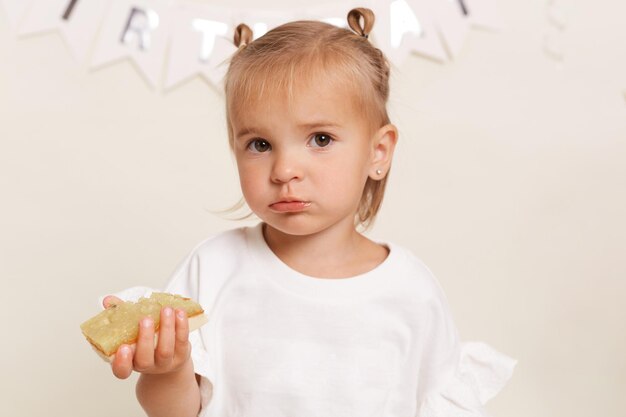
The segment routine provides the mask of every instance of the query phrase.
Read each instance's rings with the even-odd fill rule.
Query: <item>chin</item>
[[[289,236],[308,236],[317,234],[325,231],[333,227],[344,227],[343,222],[331,219],[320,219],[309,215],[297,214],[291,215],[281,215],[277,216],[273,215],[262,217],[258,217],[269,226],[277,231]]]
[[[287,235],[298,236],[304,236],[314,234],[326,228],[325,227],[315,223],[309,218],[300,214],[291,214],[287,215],[280,215],[278,219],[273,216],[260,217],[262,221],[272,228]]]

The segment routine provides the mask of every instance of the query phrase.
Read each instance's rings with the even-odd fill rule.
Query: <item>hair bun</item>
[[[375,16],[372,10],[368,8],[355,8],[350,11],[347,16],[347,20],[350,27],[355,33],[366,38],[369,36],[373,27],[375,19]],[[363,25],[361,25],[361,20],[363,21]]]
[[[252,30],[249,26],[244,23],[240,23],[236,28],[234,34],[234,43],[238,48],[246,46],[251,42],[253,38],[253,34]]]

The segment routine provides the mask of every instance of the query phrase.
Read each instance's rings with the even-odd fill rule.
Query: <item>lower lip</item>
[[[309,202],[301,202],[280,202],[270,205],[271,209],[277,212],[297,212],[302,211],[309,207],[311,203]]]

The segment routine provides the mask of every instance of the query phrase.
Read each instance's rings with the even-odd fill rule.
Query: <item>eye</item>
[[[311,147],[319,147],[321,148],[326,147],[331,144],[334,140],[331,136],[323,133],[317,133],[312,136],[310,141],[309,142]]]
[[[248,150],[254,153],[262,153],[267,151],[271,149],[271,146],[268,141],[267,141],[263,139],[254,139],[248,144],[247,149]]]

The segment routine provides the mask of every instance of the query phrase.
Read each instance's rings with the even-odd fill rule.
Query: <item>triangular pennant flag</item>
[[[372,7],[377,17],[375,26],[372,32],[373,38],[389,59],[394,65],[399,66],[411,51],[413,51],[436,60],[443,62],[447,61],[447,54],[438,35],[433,16],[423,0],[415,0],[410,3],[406,0],[394,0],[383,6],[373,2]]]
[[[435,15],[436,26],[447,48],[449,57],[453,58],[458,55],[466,37],[469,29],[469,22],[464,14],[465,0],[425,0],[434,17]],[[414,5],[424,0],[408,0],[409,4]]]
[[[30,12],[28,13],[19,29],[18,34],[23,35],[54,30],[59,30],[76,60],[84,62],[89,52],[89,48],[95,37],[100,22],[110,1],[105,0],[91,0],[87,1],[65,0],[35,0]]]
[[[237,50],[232,41],[233,27],[228,10],[213,7],[185,6],[176,9],[172,25],[172,35],[169,53],[168,66],[164,88],[168,89],[198,74],[202,74],[211,84],[218,88],[227,68],[224,62]]]
[[[25,14],[30,8],[30,6],[33,0],[0,0],[0,3],[3,7],[6,12],[9,24],[13,33],[16,33]]]
[[[229,41],[222,37],[218,37],[216,40],[213,53],[207,69],[203,73],[208,80],[221,92],[223,91],[224,83],[224,78],[228,69],[228,61],[233,55],[237,49],[232,41]]]
[[[326,4],[317,6],[309,6],[304,9],[304,15],[306,19],[319,20],[333,25],[339,27],[345,28],[350,30],[347,20],[347,15],[350,10],[357,7],[365,7],[364,1],[349,1],[347,2]]]
[[[256,39],[263,35],[268,31],[282,24],[301,18],[301,15],[297,15],[293,10],[277,11],[270,11],[249,9],[233,11],[233,22],[235,27],[242,22],[246,24],[253,30],[253,38]]]
[[[94,49],[91,66],[95,68],[129,57],[135,64],[152,87],[158,86],[164,60],[172,12],[166,1],[158,0],[114,0],[110,7],[104,21]]]
[[[497,0],[456,0],[462,2],[463,2],[471,26],[476,27],[481,27],[489,29],[500,30],[504,27],[501,17],[498,11],[498,4]]]
[[[31,0],[32,6],[29,13],[24,18],[17,32],[19,36],[22,36],[51,31],[59,29],[63,20],[63,16],[70,3],[68,0]]]

